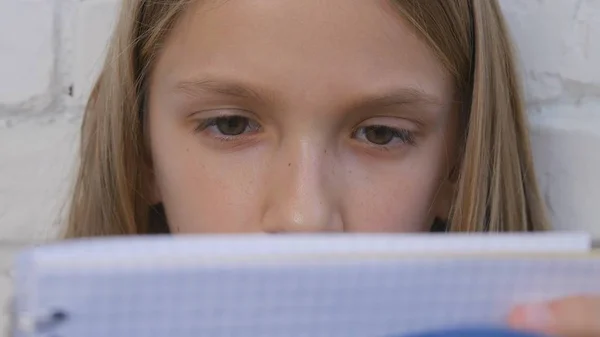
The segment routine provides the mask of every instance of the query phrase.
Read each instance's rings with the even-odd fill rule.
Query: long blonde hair
[[[496,0],[396,0],[391,2],[430,47],[453,76],[462,100],[460,149],[456,172],[455,193],[447,224],[450,231],[525,231],[546,229],[547,221],[535,177],[526,119],[510,39]],[[72,198],[66,233],[67,238],[109,235],[145,234],[153,231],[152,220],[157,210],[149,203],[147,183],[152,176],[144,132],[144,106],[148,76],[169,32],[191,0],[123,0],[120,16],[110,44],[105,64],[88,102],[82,124],[79,170]]]

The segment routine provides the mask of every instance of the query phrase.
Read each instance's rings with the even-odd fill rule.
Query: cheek
[[[357,232],[411,232],[428,231],[434,217],[432,205],[439,184],[434,172],[422,169],[417,170],[410,167],[398,166],[395,171],[354,180],[347,193],[346,205],[349,230]]]
[[[404,158],[388,165],[351,163],[356,169],[346,180],[349,185],[346,192],[345,207],[350,230],[360,232],[406,232],[429,231],[436,215],[436,201],[446,198],[441,188],[448,171],[449,148],[452,144],[447,135],[443,136],[439,134],[431,137],[425,142],[410,150]]]
[[[202,145],[198,135],[165,117],[152,119],[150,133],[156,183],[160,200],[164,205],[172,233],[238,233],[259,232],[263,230],[265,209],[274,209],[281,206],[285,198],[291,196],[271,187],[277,173],[286,174],[296,172],[297,176],[281,176],[280,181],[304,183],[323,174],[327,177],[324,192],[317,188],[315,197],[328,198],[323,202],[328,207],[324,211],[335,213],[330,218],[341,219],[346,230],[356,232],[404,232],[427,231],[433,222],[434,202],[444,175],[447,171],[448,137],[432,137],[395,159],[383,159],[358,155],[354,150],[335,155],[315,166],[318,175],[302,175],[304,171],[291,171],[287,163],[292,161],[299,162],[301,158],[289,158],[278,154],[268,147],[257,147],[242,151],[228,153],[220,152]],[[295,200],[301,204],[312,205],[309,201]],[[295,153],[287,148],[283,153]],[[310,187],[316,184],[305,184]]]
[[[249,152],[245,158],[238,156],[219,156],[200,146],[197,136],[191,131],[183,132],[180,127],[166,121],[151,131],[152,139],[151,143],[156,184],[160,200],[163,204],[168,218],[171,231],[177,233],[232,233],[255,232],[257,221],[259,205],[255,196],[259,183],[256,175],[264,169],[256,158],[257,154]]]

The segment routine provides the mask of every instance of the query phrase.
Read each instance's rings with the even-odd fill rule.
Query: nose
[[[335,158],[327,154],[327,151],[317,144],[309,141],[302,141],[296,146],[280,152],[286,154],[278,156],[273,160],[268,181],[268,194],[263,221],[263,230],[268,233],[281,233],[336,232],[345,230],[337,201],[335,170]]]

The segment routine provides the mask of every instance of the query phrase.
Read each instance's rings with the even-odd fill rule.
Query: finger
[[[600,337],[600,297],[590,297],[576,296],[544,303],[519,306],[514,309],[509,316],[508,320],[510,325],[516,328],[536,331],[557,336],[572,337]]]

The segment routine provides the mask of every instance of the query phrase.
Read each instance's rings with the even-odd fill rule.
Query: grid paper
[[[237,244],[224,240],[209,259],[203,259],[195,245],[183,248],[184,241],[162,239],[132,242],[124,240],[87,242],[37,249],[21,256],[16,269],[16,319],[33,322],[30,331],[16,330],[15,337],[130,337],[194,337],[203,336],[220,337],[299,336],[324,337],[386,337],[440,328],[502,324],[509,307],[522,301],[535,301],[576,294],[600,294],[600,259],[567,257],[528,258],[479,256],[445,257],[439,254],[412,258],[405,254],[382,255],[382,250],[373,246],[374,255],[362,254],[349,255],[342,249],[329,249],[337,254],[327,254],[324,247],[316,259],[301,255],[315,252],[299,249],[305,242],[290,240],[282,247],[271,250],[279,255],[268,255],[269,245],[260,239],[261,248],[246,256]],[[46,319],[56,312],[65,313],[64,319],[53,324]],[[169,257],[172,263],[164,264],[158,261]],[[229,259],[218,260],[225,254]]]

